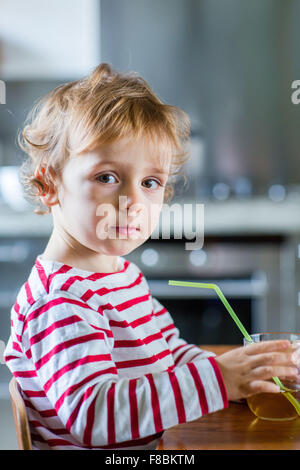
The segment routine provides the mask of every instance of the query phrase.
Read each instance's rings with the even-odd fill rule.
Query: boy
[[[146,280],[137,266],[123,257],[149,238],[158,222],[162,203],[172,194],[171,177],[179,172],[185,157],[184,145],[189,133],[189,123],[185,114],[177,108],[162,103],[141,77],[116,73],[106,64],[100,64],[87,79],[62,85],[48,94],[34,109],[20,139],[20,146],[29,156],[23,167],[23,181],[29,196],[39,199],[53,216],[53,231],[43,254],[38,255],[29,277],[21,288],[12,311],[11,336],[5,352],[6,363],[20,384],[27,408],[34,449],[154,449],[165,429],[228,406],[228,400],[239,399],[258,392],[279,392],[279,388],[269,380],[273,376],[293,376],[297,375],[287,341],[266,342],[239,349],[216,358],[181,339],[170,314],[151,294]]]

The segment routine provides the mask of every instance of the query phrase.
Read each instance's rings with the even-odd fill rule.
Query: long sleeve
[[[213,357],[205,358],[182,364],[179,358],[183,348],[175,349],[184,344],[176,336],[176,331],[166,329],[163,334],[171,334],[167,341],[178,364],[167,370],[145,374],[134,378],[122,377],[118,372],[122,366],[113,360],[115,340],[111,327],[112,322],[106,317],[104,309],[95,311],[79,298],[68,292],[57,291],[44,296],[31,306],[24,323],[21,347],[26,356],[32,363],[31,375],[37,378],[47,398],[65,427],[79,445],[90,447],[112,447],[119,443],[136,440],[153,435],[175,425],[196,419],[207,413],[213,412],[228,406],[228,402],[225,387],[217,364]],[[191,357],[186,351],[185,359]],[[158,303],[155,303],[158,318]],[[136,357],[138,361],[139,355],[137,347]]]
[[[173,356],[174,362],[176,366],[181,365],[197,360],[215,356],[214,352],[205,351],[201,349],[196,345],[187,343],[187,341],[180,337],[179,329],[175,325],[172,316],[164,306],[154,297],[152,297],[153,301],[153,313],[157,323],[167,343]]]

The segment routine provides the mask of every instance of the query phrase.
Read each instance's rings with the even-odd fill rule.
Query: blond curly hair
[[[180,172],[189,155],[187,144],[190,136],[190,122],[186,114],[178,107],[165,104],[157,97],[143,78],[134,73],[119,73],[108,64],[102,63],[96,67],[90,75],[83,79],[63,84],[48,93],[36,103],[28,115],[23,128],[18,134],[18,144],[27,156],[20,167],[20,177],[26,197],[37,206],[33,211],[40,215],[50,213],[51,209],[43,204],[40,197],[50,187],[55,187],[55,183],[60,179],[64,165],[71,154],[91,150],[104,143],[108,143],[128,135],[135,137],[142,135],[167,139],[171,144],[173,149],[170,173],[164,195],[164,201],[168,203],[174,194],[174,186],[177,176],[183,176],[186,183],[186,175]],[[42,178],[35,176],[42,173]]]

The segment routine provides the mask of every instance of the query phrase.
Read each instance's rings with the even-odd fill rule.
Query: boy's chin
[[[126,239],[119,239],[113,240],[113,243],[110,250],[110,255],[120,256],[124,256],[130,253],[135,250],[138,246],[142,245],[146,240],[147,239],[134,239],[128,238]]]

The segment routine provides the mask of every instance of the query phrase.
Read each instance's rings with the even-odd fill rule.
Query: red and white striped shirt
[[[138,267],[124,258],[119,256],[119,271],[111,273],[94,273],[72,267],[56,261],[43,260],[39,254],[27,280],[21,288],[11,312],[11,335],[5,351],[5,362],[19,382],[26,405],[34,449],[154,449],[164,429],[196,419],[203,415],[228,407],[228,401],[224,383],[213,353],[206,352],[180,338],[170,314],[150,292],[147,281]]]

